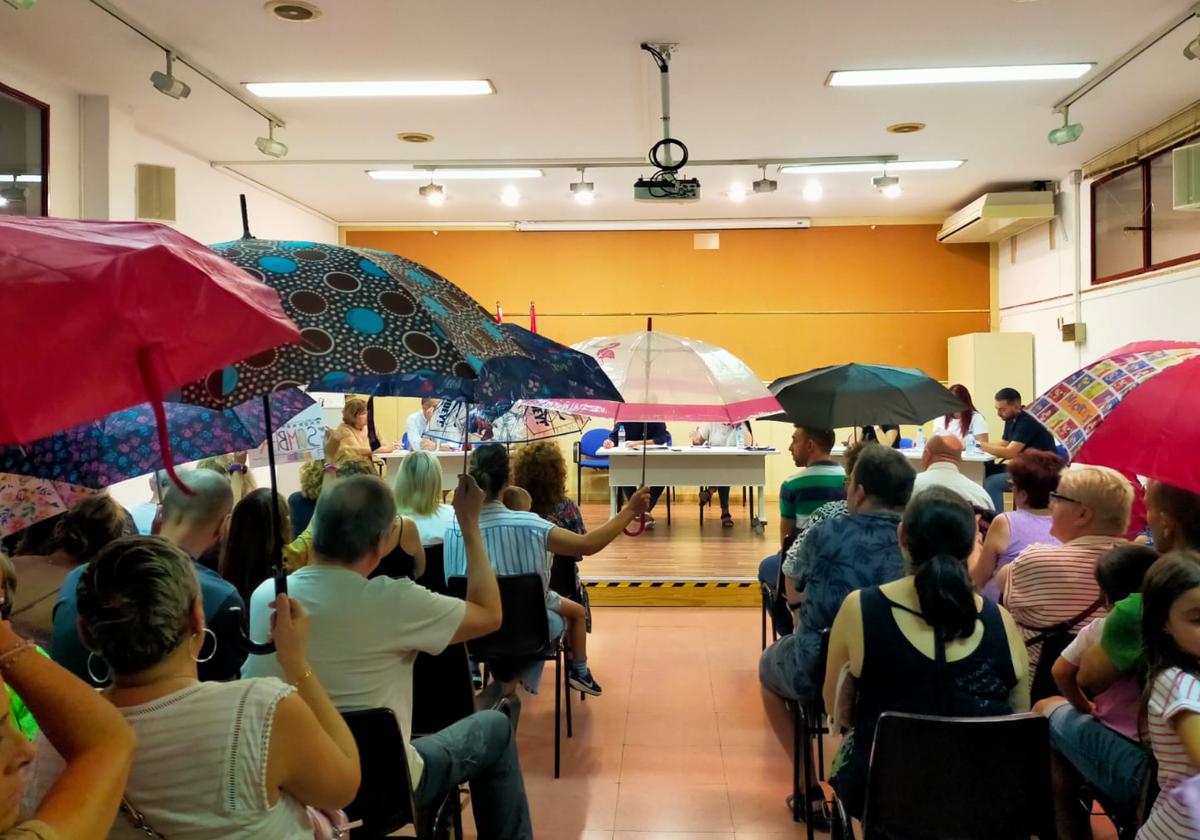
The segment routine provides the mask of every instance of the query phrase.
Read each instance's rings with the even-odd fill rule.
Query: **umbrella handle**
[[[641,535],[646,530],[645,519],[646,515],[643,513],[639,515],[637,529],[631,531],[628,527],[622,530],[626,536],[635,537]]]

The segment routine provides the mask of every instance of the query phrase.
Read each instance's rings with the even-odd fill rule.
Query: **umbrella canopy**
[[[769,387],[783,408],[783,413],[766,419],[781,420],[815,428],[832,429],[850,426],[905,423],[920,424],[938,416],[961,412],[966,408],[948,389],[919,369],[867,364],[850,363],[819,368],[775,380]]]
[[[215,251],[278,292],[284,310],[300,328],[302,343],[295,347],[279,347],[220,369],[183,389],[182,401],[221,408],[237,404],[266,391],[303,384],[317,390],[412,396],[452,393],[463,380],[474,379],[485,361],[497,356],[522,354],[481,306],[449,281],[413,262],[384,252],[302,241],[244,239],[212,246]]]
[[[0,391],[0,444],[25,443],[149,400],[227,364],[300,339],[300,334],[281,308],[277,294],[203,246],[164,225],[136,222],[103,222],[0,216],[0,299],[9,318],[0,338],[0,355],[5,361],[4,387]]]
[[[65,483],[50,481],[29,476],[0,473],[0,537],[15,533],[43,520],[50,518],[66,511],[77,501],[95,492],[87,488]]]
[[[522,443],[547,438],[581,433],[588,421],[586,417],[568,414],[520,401],[497,415],[484,409],[474,409],[469,403],[445,400],[440,403],[430,419],[425,434],[433,439],[460,445],[466,436],[465,429],[470,428],[469,442],[473,444],[488,442],[509,444]]]
[[[142,404],[72,428],[23,446],[0,447],[0,473],[11,473],[98,489],[156,470],[164,461],[157,445],[155,415],[150,404]],[[225,411],[175,403],[164,404],[175,463],[183,463],[217,455],[252,449],[266,441],[267,431],[262,400],[254,399]],[[313,399],[302,391],[291,389],[270,394],[271,427],[274,431],[315,403]]]
[[[607,418],[616,422],[688,420],[733,423],[779,410],[779,404],[749,367],[728,351],[699,340],[649,330],[618,336],[599,337],[574,345],[575,349],[592,356],[625,398],[625,402],[595,399],[539,400],[539,404],[567,413]]]
[[[1160,342],[1141,342],[1120,348],[1058,382],[1026,409],[1044,424],[1068,450],[1074,460],[1106,466],[1170,483],[1200,493],[1200,452],[1191,443],[1195,436],[1192,424],[1200,408],[1200,343]]]

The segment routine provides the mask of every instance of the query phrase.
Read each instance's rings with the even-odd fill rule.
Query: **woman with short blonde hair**
[[[342,412],[342,422],[327,438],[325,444],[325,459],[330,462],[350,457],[370,459],[373,454],[394,451],[398,446],[381,441],[378,448],[372,449],[368,433],[368,406],[366,400],[355,397],[346,400]]]
[[[1057,491],[1051,494],[1051,498],[1072,501],[1092,513],[1088,533],[1095,535],[1122,536],[1128,530],[1134,496],[1133,488],[1129,481],[1118,472],[1108,467],[1085,464],[1073,464],[1061,473]]]
[[[423,546],[440,545],[443,541],[443,534],[454,518],[453,507],[442,502],[442,476],[440,464],[435,456],[425,451],[414,451],[405,456],[401,464],[395,480],[394,491],[398,513],[407,517],[416,524]]]

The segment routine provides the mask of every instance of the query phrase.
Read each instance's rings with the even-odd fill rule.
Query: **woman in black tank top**
[[[962,499],[946,489],[934,487],[913,498],[900,525],[900,541],[908,563],[909,576],[885,585],[852,593],[840,609],[831,631],[824,700],[841,725],[850,729],[834,762],[832,783],[851,816],[862,817],[870,752],[878,717],[887,711],[970,718],[1028,711],[1027,660],[1021,634],[1003,608],[974,594],[967,572],[967,561],[977,544],[974,514]]]

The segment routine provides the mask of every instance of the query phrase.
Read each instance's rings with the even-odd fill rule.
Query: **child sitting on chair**
[[[505,507],[514,511],[530,511],[532,506],[532,498],[528,491],[520,487],[514,485],[510,485],[502,491],[501,500]]]

